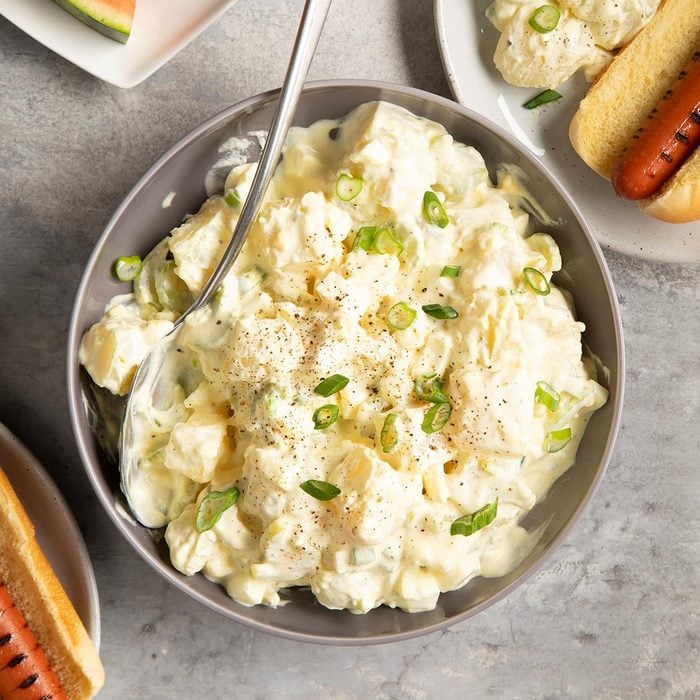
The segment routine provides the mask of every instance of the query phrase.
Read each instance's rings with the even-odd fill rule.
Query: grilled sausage
[[[52,670],[46,655],[39,645],[35,636],[29,628],[23,615],[15,605],[4,583],[0,582],[0,700],[68,700],[56,673]]]
[[[644,199],[656,193],[693,152],[700,142],[700,51],[698,51],[679,75],[673,87],[665,93],[660,103],[647,118],[647,124],[638,130],[613,170],[611,176],[613,187],[619,196],[633,200]]]

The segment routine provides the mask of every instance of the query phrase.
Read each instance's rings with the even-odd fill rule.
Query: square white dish
[[[137,2],[131,36],[127,44],[123,45],[102,35],[81,22],[50,0],[0,0],[0,14],[33,38],[64,58],[100,79],[123,88],[132,87],[143,81],[177,53],[232,5],[236,0],[143,0]]]

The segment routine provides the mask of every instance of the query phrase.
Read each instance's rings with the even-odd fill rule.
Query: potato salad
[[[582,324],[575,319],[569,297],[550,280],[562,263],[553,237],[531,231],[530,218],[504,189],[492,184],[484,160],[474,148],[454,141],[441,125],[384,102],[363,104],[344,118],[292,129],[265,203],[239,258],[212,304],[187,318],[155,394],[136,408],[141,427],[133,436],[140,459],[125,493],[135,515],[145,526],[164,529],[173,565],[187,576],[202,572],[242,605],[281,605],[286,587],[308,586],[322,605],[362,614],[382,604],[412,612],[433,609],[440,593],[461,587],[476,576],[500,577],[513,569],[531,550],[535,540],[518,522],[572,463],[590,415],[607,400],[589,361],[582,358]],[[126,394],[140,359],[200,292],[230,238],[256,166],[245,164],[232,168],[221,194],[213,196],[141,261],[127,256],[116,263],[124,279],[134,278],[133,292],[113,298],[102,319],[83,336],[79,358],[96,383],[116,394]]]
[[[495,0],[487,11],[487,17],[501,33],[494,57],[494,63],[506,81],[515,86],[528,87],[555,88],[564,82],[578,70],[582,68],[588,81],[592,81],[612,60],[615,51],[629,42],[651,19],[660,4],[660,0],[566,0],[547,2],[540,0]]]

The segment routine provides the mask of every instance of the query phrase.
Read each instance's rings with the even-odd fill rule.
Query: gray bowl
[[[529,530],[542,526],[544,531],[531,554],[512,573],[497,579],[476,578],[460,590],[441,595],[434,611],[411,614],[383,607],[361,616],[323,608],[306,589],[289,590],[287,606],[277,609],[241,606],[228,597],[222,588],[201,576],[185,577],[171,566],[165,542],[131,519],[120,492],[117,467],[101,449],[90,428],[90,387],[77,359],[80,337],[101,315],[110,297],[127,290],[110,275],[111,264],[121,254],[146,253],[189,213],[196,211],[205,199],[204,176],[217,159],[217,147],[230,136],[244,137],[249,131],[268,128],[277,93],[270,92],[242,101],[199,126],[160,158],[126,197],[97,243],[82,278],[71,319],[68,346],[68,387],[70,416],[81,459],[100,501],[124,538],[161,575],[195,599],[230,618],[253,628],[295,640],[344,645],[398,641],[434,631],[469,617],[490,606],[532,575],[554,550],[581,515],[598,486],[611,455],[622,409],[624,362],[621,321],[613,285],[601,251],[569,198],[537,159],[524,151],[514,138],[479,115],[451,101],[416,89],[386,84],[351,81],[312,83],[302,97],[294,123],[306,126],[321,118],[339,118],[363,102],[381,99],[401,105],[415,113],[443,124],[456,139],[478,148],[492,172],[499,162],[515,163],[528,175],[528,187],[553,219],[565,222],[550,231],[560,245],[565,268],[554,279],[573,294],[579,319],[586,323],[585,343],[608,370],[602,380],[611,392],[608,403],[594,414],[579,449],[576,464],[557,481],[548,494],[522,521]],[[177,192],[170,208],[162,208],[162,202],[170,192]]]

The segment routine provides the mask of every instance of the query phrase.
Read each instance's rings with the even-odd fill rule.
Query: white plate
[[[516,135],[550,170],[576,202],[595,236],[601,244],[628,255],[668,262],[687,262],[700,263],[700,222],[674,225],[662,223],[641,213],[636,205],[615,196],[609,183],[589,169],[578,157],[569,143],[568,125],[587,88],[583,77],[577,76],[558,89],[564,99],[532,110],[525,110],[521,105],[540,91],[510,86],[505,82],[493,64],[493,56],[499,33],[486,19],[485,12],[491,0],[435,0],[435,25],[444,66],[455,97],[459,102],[491,119]]]
[[[98,78],[123,88],[133,87],[149,76],[177,53],[236,1],[234,0],[142,0],[137,1],[131,36],[127,44],[123,45],[100,34],[72,16],[51,0],[0,0],[0,14],[45,46]]]
[[[98,592],[90,559],[79,529],[64,499],[47,473],[34,457],[4,425],[0,422],[0,464],[34,525],[37,539],[41,548],[63,586],[97,649],[100,643],[100,622]]]

